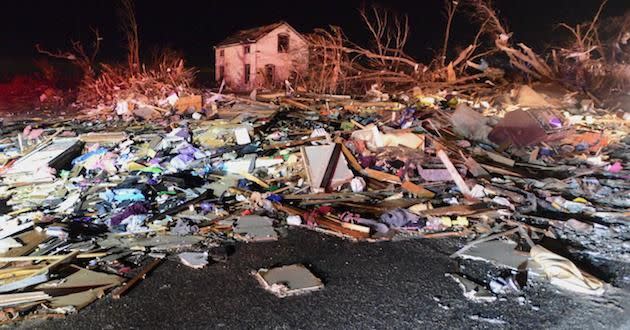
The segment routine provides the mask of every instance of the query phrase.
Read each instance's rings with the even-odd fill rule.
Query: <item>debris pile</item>
[[[487,261],[511,273],[503,277],[474,281],[463,274],[450,274],[473,300],[488,301],[545,279],[560,288],[581,293],[603,295],[609,284],[580,268],[570,258],[578,254],[627,263],[630,250],[625,242],[628,231],[628,120],[573,98],[560,99],[545,95],[528,86],[517,86],[514,91],[492,101],[447,91],[429,94],[416,89],[394,95],[386,102],[339,95],[258,95],[256,99],[213,93],[193,100],[200,108],[156,121],[136,114],[127,121],[61,121],[44,124],[16,122],[3,125],[1,195],[4,202],[0,225],[0,290],[4,321],[72,313],[111,292],[113,299],[121,298],[166,258],[196,270],[225,260],[236,241],[252,243],[282,239],[285,226],[306,228],[352,240],[368,241],[460,237],[463,247],[452,257]],[[323,283],[301,265],[253,272],[266,289],[281,297],[323,288]],[[196,116],[207,103],[216,108],[213,117]],[[110,117],[124,119],[129,113],[111,109]],[[551,249],[549,241],[561,243],[569,253]]]

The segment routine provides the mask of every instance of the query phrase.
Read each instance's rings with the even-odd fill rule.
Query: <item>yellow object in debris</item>
[[[459,226],[468,226],[469,222],[467,218],[462,216],[458,216],[455,221],[454,219],[453,221],[450,217],[441,217],[442,223],[443,225],[448,227]]]
[[[129,172],[138,171],[143,169],[147,167],[145,166],[135,162],[131,162],[127,164],[127,168]]]
[[[572,201],[575,202],[585,204],[590,204],[587,200],[581,197],[577,197],[579,198],[576,198]]]

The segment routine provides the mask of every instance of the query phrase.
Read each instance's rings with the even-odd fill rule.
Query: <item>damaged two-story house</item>
[[[234,90],[241,91],[249,91],[255,88],[266,87],[278,87],[286,80],[290,81],[296,76],[305,71],[308,66],[308,44],[305,38],[286,22],[280,22],[270,25],[240,31],[230,36],[215,46],[215,79],[219,82],[225,80],[227,86]]]

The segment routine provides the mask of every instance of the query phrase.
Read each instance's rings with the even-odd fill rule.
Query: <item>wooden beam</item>
[[[413,183],[409,181],[405,181],[402,185],[402,188],[407,191],[419,197],[428,198],[433,198],[436,194],[419,185]]]
[[[469,188],[447,155],[444,150],[440,150],[436,153],[438,157],[444,165],[454,181],[457,186],[464,196],[468,197],[472,197],[472,194]]]
[[[134,277],[122,286],[113,291],[112,295],[113,299],[120,299],[123,295],[140,281],[146,278],[147,274],[157,267],[162,261],[162,258],[157,258],[152,261],[140,272]]]

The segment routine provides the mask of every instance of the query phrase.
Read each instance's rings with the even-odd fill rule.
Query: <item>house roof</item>
[[[236,44],[252,43],[257,41],[266,35],[282,25],[286,25],[294,31],[301,37],[301,35],[296,31],[287,23],[283,21],[275,23],[250,29],[241,30],[229,36],[225,39],[216,45],[215,47],[219,47]]]

